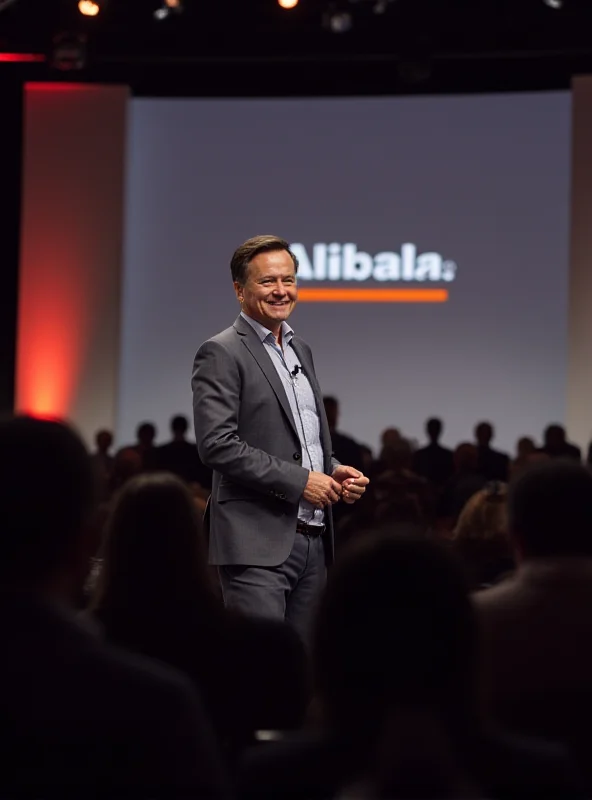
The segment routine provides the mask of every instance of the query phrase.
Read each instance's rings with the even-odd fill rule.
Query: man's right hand
[[[322,508],[337,502],[341,498],[342,486],[329,476],[323,473],[312,471],[309,474],[308,480],[303,492],[303,498],[317,508]]]

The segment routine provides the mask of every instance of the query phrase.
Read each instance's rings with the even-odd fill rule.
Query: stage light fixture
[[[298,4],[299,0],[278,0],[278,4],[282,9],[286,9],[287,10],[295,8]]]
[[[157,20],[162,20],[168,18],[173,13],[178,14],[183,11],[183,7],[182,0],[163,0],[162,4],[159,8],[155,10],[154,15]]]
[[[78,9],[80,13],[84,16],[89,17],[95,17],[100,13],[101,9],[101,4],[96,0],[79,0],[78,5]]]
[[[544,4],[550,8],[555,10],[559,10],[563,8],[564,2],[563,4],[563,0],[543,0]]]

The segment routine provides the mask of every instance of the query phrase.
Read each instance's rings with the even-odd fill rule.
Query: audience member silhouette
[[[372,486],[373,526],[380,526],[390,523],[391,527],[403,524],[406,530],[409,525],[424,527],[432,520],[434,509],[433,491],[429,483],[412,470],[413,456],[411,445],[407,440],[400,438],[390,445],[383,447],[380,463],[381,470],[375,474]]]
[[[338,430],[337,427],[339,419],[339,405],[338,401],[335,397],[327,396],[323,398],[324,406],[331,434],[331,438],[334,456],[340,463],[350,465],[363,472],[363,458],[360,446],[354,439]]]
[[[133,477],[141,473],[143,469],[143,464],[142,457],[135,447],[128,446],[120,449],[116,454],[114,462],[111,480],[111,494],[117,491],[129,480]]]
[[[96,450],[91,456],[91,461],[96,478],[97,484],[98,499],[102,502],[108,500],[109,497],[115,458],[109,452],[113,444],[113,436],[111,432],[105,429],[97,431],[95,438]]]
[[[469,499],[460,515],[453,533],[453,546],[465,567],[470,585],[475,589],[483,588],[497,582],[514,568],[513,553],[508,533],[507,510],[506,506],[507,494],[507,485],[497,482],[492,482]]]
[[[479,460],[477,447],[469,443],[461,443],[454,452],[454,474],[444,486],[440,500],[439,516],[445,520],[450,527],[454,527],[459,516],[469,499],[488,482],[479,471]]]
[[[558,424],[554,424],[547,427],[544,433],[544,444],[540,451],[551,458],[569,459],[581,462],[582,456],[580,448],[568,442],[566,436],[566,431],[564,427]]]
[[[150,422],[143,422],[138,427],[136,431],[136,436],[137,440],[135,445],[130,446],[140,457],[142,462],[142,471],[148,471],[157,468],[155,440],[157,433],[155,425]]]
[[[275,622],[243,618],[225,609],[211,582],[201,521],[188,487],[171,474],[148,473],[131,480],[122,490],[115,502],[105,535],[103,564],[91,609],[109,641],[176,667],[188,675],[203,692],[204,701],[219,739],[232,756],[261,729],[294,728],[302,722],[307,698],[305,655],[297,634],[288,626]]]
[[[587,778],[587,790],[592,792],[592,769],[589,756],[592,749],[591,719],[592,713],[592,476],[586,468],[570,461],[552,461],[532,467],[515,480],[509,495],[509,528],[518,561],[518,569],[513,577],[475,596],[484,634],[492,710],[503,723],[520,732],[535,734],[569,744]]]
[[[110,797],[131,795],[148,797],[223,797],[226,793],[213,737],[193,687],[183,676],[147,660],[135,658],[101,642],[96,633],[81,626],[69,608],[84,581],[96,543],[89,537],[87,523],[93,507],[93,475],[88,453],[77,435],[57,422],[18,418],[0,423],[0,635],[4,645],[0,662],[0,732],[2,740],[0,759],[0,797]]]
[[[536,461],[539,452],[536,443],[531,437],[526,436],[520,438],[517,443],[516,450],[516,456],[510,465],[510,478],[517,475]]]
[[[197,484],[204,490],[211,490],[212,482],[212,471],[203,465],[198,454],[196,444],[188,441],[186,437],[189,426],[187,417],[180,415],[175,415],[171,421],[172,441],[157,448],[155,459],[158,470],[172,473],[180,478],[188,484]]]
[[[443,429],[443,424],[441,420],[436,418],[430,418],[426,424],[426,431],[429,441],[427,446],[416,451],[413,458],[413,468],[416,473],[437,487],[442,487],[451,477],[454,471],[454,461],[453,452],[439,444]]]
[[[490,422],[480,422],[475,429],[475,438],[477,443],[478,459],[477,470],[484,477],[486,481],[496,481],[507,482],[509,477],[509,457],[505,453],[499,452],[491,448],[491,442],[494,437],[494,429]]]
[[[560,748],[514,741],[488,731],[479,709],[477,636],[474,615],[463,576],[447,552],[430,541],[368,535],[339,560],[331,571],[317,618],[314,649],[314,668],[321,718],[321,730],[254,749],[244,761],[241,783],[243,798],[282,798],[316,800],[333,797],[346,787],[362,783],[374,772],[377,752],[381,747],[386,728],[399,715],[423,715],[433,720],[457,767],[491,798],[521,797],[556,798],[576,795],[566,773],[565,752]],[[415,763],[424,763],[431,751],[415,736]],[[413,773],[409,785],[398,784],[399,797],[414,797]]]

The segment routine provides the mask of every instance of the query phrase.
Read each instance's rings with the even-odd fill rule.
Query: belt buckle
[[[297,526],[297,531],[299,527],[301,533],[311,536],[321,536],[325,532],[326,528],[325,524],[318,525],[314,525],[300,521],[298,521]]]

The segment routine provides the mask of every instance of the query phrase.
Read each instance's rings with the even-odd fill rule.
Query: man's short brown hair
[[[248,267],[251,262],[259,253],[285,250],[290,254],[296,271],[298,270],[298,261],[295,255],[291,252],[288,241],[273,235],[260,235],[249,239],[237,248],[231,259],[231,271],[233,281],[238,283],[243,286],[247,279]]]

